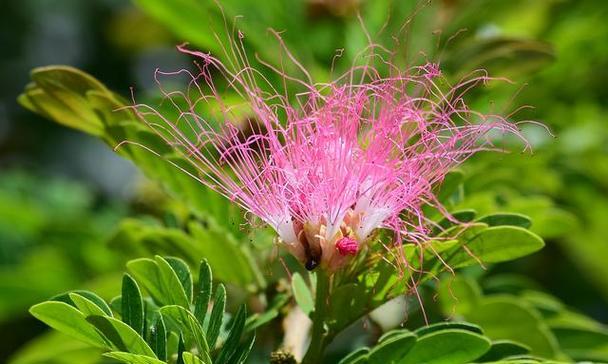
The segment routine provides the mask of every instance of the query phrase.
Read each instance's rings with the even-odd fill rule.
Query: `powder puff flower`
[[[421,242],[428,238],[429,224],[422,209],[426,204],[441,208],[433,192],[448,172],[476,152],[495,149],[488,133],[495,130],[518,134],[517,127],[499,115],[489,115],[472,110],[465,104],[464,95],[475,86],[490,79],[481,71],[451,87],[441,74],[439,65],[430,63],[402,70],[383,61],[390,75],[382,76],[372,65],[356,66],[331,83],[315,84],[302,66],[286,51],[289,58],[305,76],[303,81],[265,63],[280,77],[282,93],[248,62],[241,47],[231,47],[225,51],[235,61],[227,64],[210,55],[180,46],[181,51],[197,58],[198,72],[193,74],[186,70],[170,73],[157,72],[157,80],[165,97],[179,112],[174,116],[140,103],[133,107],[139,117],[194,166],[199,173],[191,176],[233,201],[274,229],[281,244],[310,270],[318,266],[332,273],[346,263],[370,242],[375,230],[386,229],[393,231],[397,241]],[[167,91],[160,77],[186,75],[190,84],[184,91]],[[296,94],[287,94],[287,83],[298,86],[302,91]],[[218,77],[227,85],[225,90],[219,88]],[[235,94],[242,102],[234,103]]]

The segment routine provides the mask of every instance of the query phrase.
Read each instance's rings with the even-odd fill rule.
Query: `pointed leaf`
[[[195,302],[194,314],[201,324],[202,325],[204,323],[207,312],[208,309],[212,291],[212,274],[211,269],[209,265],[206,260],[202,260],[200,265],[199,274],[199,280],[196,291]]]
[[[162,360],[166,360],[167,356],[167,337],[166,328],[163,320],[162,315],[159,315],[154,324],[150,328],[150,330],[148,342],[158,358]]]
[[[167,324],[168,327],[176,327],[188,347],[196,345],[199,353],[202,357],[204,361],[211,362],[210,355],[210,350],[202,328],[195,316],[184,308],[177,305],[173,305],[169,306],[161,307],[160,311]]]
[[[222,347],[220,352],[216,358],[216,362],[221,363],[230,363],[241,357],[237,351],[238,346],[243,332],[247,314],[245,305],[242,305],[237,312],[232,321],[231,327],[227,338]]]
[[[143,335],[144,321],[144,306],[141,293],[137,284],[131,276],[126,273],[123,277],[122,285],[121,308],[122,321],[132,327],[138,334]]]
[[[209,348],[214,349],[222,325],[225,307],[226,295],[225,288],[223,284],[219,284],[215,291],[213,307],[206,328],[206,335]]]
[[[193,283],[192,278],[189,267],[183,260],[173,257],[165,257],[166,260],[174,271],[179,279],[181,285],[185,291],[188,302],[192,302],[193,287]]]
[[[181,282],[177,274],[166,260],[160,256],[156,256],[155,259],[159,269],[162,287],[162,290],[166,296],[166,300],[167,304],[172,304],[179,305],[187,309],[189,306],[189,301]]]

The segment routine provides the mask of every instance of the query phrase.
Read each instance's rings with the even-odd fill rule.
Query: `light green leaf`
[[[192,275],[188,266],[184,261],[178,258],[172,257],[166,257],[165,259],[174,271],[179,279],[186,295],[188,303],[192,301],[193,287]]]
[[[148,356],[156,358],[156,355],[140,335],[129,326],[121,321],[107,316],[89,316],[86,320],[93,325],[114,345],[111,345],[121,351]]]
[[[87,320],[83,314],[75,308],[65,302],[48,301],[32,306],[29,311],[32,315],[54,329],[58,331],[94,346],[99,347],[106,347],[107,343],[104,339]]]
[[[164,364],[166,363],[153,357],[142,355],[134,354],[126,352],[110,352],[102,355],[111,358],[123,363],[132,364]]]
[[[184,364],[207,364],[193,354],[189,352],[183,352],[182,355],[182,359]]]
[[[84,314],[85,316],[98,315],[104,316],[107,315],[101,308],[92,301],[88,299],[83,296],[76,293],[69,293],[69,297],[76,306],[80,312]]]
[[[466,320],[482,326],[487,336],[494,340],[512,340],[528,346],[531,350],[531,354],[549,358],[556,358],[559,352],[557,341],[539,314],[524,301],[514,296],[499,295],[485,297],[472,309],[465,316]]]
[[[313,311],[314,307],[314,300],[311,291],[302,277],[298,272],[295,272],[292,277],[292,289],[294,297],[298,305],[303,312],[308,315]]]
[[[162,285],[162,291],[164,292],[166,299],[166,304],[172,304],[179,305],[187,309],[189,308],[189,302],[188,297],[183,287],[180,279],[169,263],[163,258],[159,256],[155,256],[155,260],[157,264],[160,274],[160,281]],[[190,288],[191,286],[191,279],[190,281]]]

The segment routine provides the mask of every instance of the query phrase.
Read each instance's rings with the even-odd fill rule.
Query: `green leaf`
[[[75,308],[65,302],[48,301],[32,306],[29,311],[32,315],[49,326],[58,331],[82,341],[97,347],[106,347],[107,343],[103,337],[97,332],[93,326],[88,323],[84,315]]]
[[[72,301],[76,306],[80,312],[86,316],[99,315],[103,316],[107,314],[97,305],[92,301],[88,299],[83,296],[76,293],[70,293],[69,296]]]
[[[160,273],[156,263],[154,260],[147,258],[142,258],[138,259],[132,260],[127,263],[127,268],[134,277],[138,283],[142,285],[155,301],[161,304],[165,304],[165,298],[160,277]]]
[[[487,352],[490,347],[490,340],[478,334],[465,330],[453,329],[449,329],[430,333],[418,339],[415,345],[403,359],[398,363],[403,364],[464,364],[474,360]]]
[[[177,305],[173,305],[160,308],[160,312],[167,323],[168,327],[174,327],[178,329],[187,346],[190,347],[196,345],[198,352],[206,362],[211,362],[210,355],[210,349],[202,328],[195,316],[186,309]]]
[[[478,326],[470,323],[464,322],[460,322],[449,321],[445,322],[441,322],[422,327],[415,330],[414,333],[419,337],[427,335],[431,333],[444,330],[451,329],[467,330],[478,334],[483,335],[483,330]]]
[[[183,352],[182,355],[182,359],[184,363],[185,364],[206,364],[206,363],[198,358],[193,354],[189,352]]]
[[[476,221],[488,224],[490,226],[502,226],[506,225],[513,226],[518,226],[523,228],[528,229],[532,226],[532,222],[529,217],[522,214],[512,213],[497,213],[495,214],[487,215],[480,218]]]
[[[196,292],[195,301],[194,315],[199,321],[201,325],[204,323],[207,312],[208,309],[212,291],[212,272],[210,267],[207,261],[203,260],[200,264],[199,275],[199,279]]]
[[[132,327],[139,335],[143,335],[144,325],[144,305],[141,293],[137,284],[133,278],[129,274],[124,274],[122,282],[121,313],[122,321]]]
[[[495,295],[485,297],[472,309],[465,316],[466,320],[484,327],[485,335],[494,340],[512,340],[527,345],[531,350],[531,354],[549,358],[556,358],[559,352],[556,339],[538,313],[524,301],[516,297],[504,295]]]
[[[292,277],[292,289],[294,297],[298,305],[303,312],[308,315],[313,311],[314,307],[314,300],[311,291],[302,277],[298,272],[295,272]]]
[[[227,283],[232,283],[242,287],[247,287],[253,284],[264,286],[264,279],[257,266],[251,253],[246,245],[236,240],[232,234],[228,231],[215,226],[202,227],[200,224],[192,223],[187,226],[201,253],[201,256],[205,258],[213,269],[213,273],[217,280]],[[232,264],[224,264],[229,261]]]
[[[67,66],[50,66],[36,68],[31,71],[31,77],[34,82],[27,86],[25,91],[18,99],[22,106],[65,125],[82,131],[86,133],[99,136],[103,133],[103,125],[87,100],[87,93],[91,91],[99,91],[111,95],[111,92],[95,79],[89,75],[75,68]]]
[[[156,355],[140,335],[129,326],[121,321],[107,316],[89,316],[86,320],[96,327],[113,345],[117,350],[156,358]]]
[[[493,341],[489,351],[476,361],[483,362],[488,362],[495,361],[509,357],[523,355],[530,353],[530,348],[520,343],[510,340],[496,340],[498,341]]]
[[[544,245],[543,240],[535,234],[521,227],[507,226],[495,226],[483,230],[468,241],[464,242],[464,246],[467,248],[468,252],[464,249],[458,249],[453,256],[449,257],[448,264],[453,268],[465,267],[469,265],[476,264],[480,261],[483,263],[494,263],[512,260],[532,253],[541,249]]]
[[[245,363],[247,359],[253,348],[256,338],[255,332],[242,342],[236,350],[236,353],[240,353],[240,355],[234,357],[232,362],[236,364],[241,364]]]
[[[189,302],[180,280],[175,272],[166,260],[157,255],[154,260],[146,258],[133,260],[127,263],[127,267],[130,272],[135,278],[150,294],[155,301],[162,305],[171,305],[175,304],[187,308],[189,307]]]
[[[103,350],[64,334],[57,331],[51,331],[38,336],[22,346],[10,358],[6,363],[15,364],[56,364],[58,359],[63,363],[94,364],[98,363]]]
[[[112,316],[112,310],[104,300],[96,294],[92,292],[83,290],[75,290],[55,296],[49,299],[49,301],[57,301],[64,302],[73,306],[76,307],[76,304],[71,300],[70,294],[74,293],[79,295],[87,299],[92,302],[100,308],[107,316]]]
[[[155,353],[158,358],[162,360],[166,360],[167,354],[167,334],[166,329],[162,315],[159,315],[156,320],[154,324],[150,328],[149,337],[148,341],[150,344],[152,349]]]
[[[165,364],[165,362],[149,356],[134,354],[126,352],[110,352],[102,355],[111,358],[123,363],[132,364]]]
[[[551,330],[558,340],[560,348],[569,356],[578,361],[587,361],[608,362],[608,329],[604,327],[595,328],[593,329],[589,328],[569,327],[568,326],[552,326]]]
[[[183,287],[180,279],[169,263],[163,258],[156,255],[155,260],[159,269],[162,287],[162,291],[166,294],[166,300],[167,304],[172,304],[179,305],[187,309],[189,308],[189,302],[188,297]],[[192,289],[191,286],[191,279],[190,282],[190,293]]]
[[[242,354],[237,351],[240,340],[243,333],[247,314],[245,305],[241,305],[233,318],[229,333],[215,361],[219,363],[236,363]]]
[[[446,201],[446,200],[456,192],[461,184],[464,178],[464,172],[457,170],[451,171],[445,176],[438,194],[437,195],[438,200],[442,202]]]
[[[210,315],[208,323],[206,327],[206,335],[208,344],[211,349],[215,348],[215,345],[222,325],[225,307],[226,295],[225,288],[223,284],[219,284],[215,291],[213,307]]]
[[[451,317],[455,314],[467,316],[466,315],[470,312],[475,309],[481,299],[482,295],[481,289],[475,281],[468,277],[461,277],[453,278],[447,277],[439,282],[438,290],[440,299],[440,306],[445,316]]]
[[[368,354],[368,363],[373,364],[381,364],[400,363],[401,361],[415,344],[417,340],[417,336],[408,331],[402,331],[401,333],[392,335],[388,338],[378,343]]]
[[[367,363],[368,353],[370,352],[370,348],[364,347],[356,350],[352,352],[340,360],[339,364],[360,364]]]
[[[188,265],[182,260],[178,258],[172,257],[165,257],[166,260],[174,271],[178,277],[181,284],[186,294],[187,299],[188,303],[192,301],[193,289],[193,283],[191,274]]]

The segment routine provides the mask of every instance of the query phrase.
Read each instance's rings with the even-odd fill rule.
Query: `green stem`
[[[330,286],[329,276],[323,271],[319,269],[316,274],[316,281],[315,304],[313,315],[313,325],[311,335],[311,342],[307,352],[303,359],[302,364],[320,364],[325,348],[329,341],[329,335],[326,325],[326,318]]]

